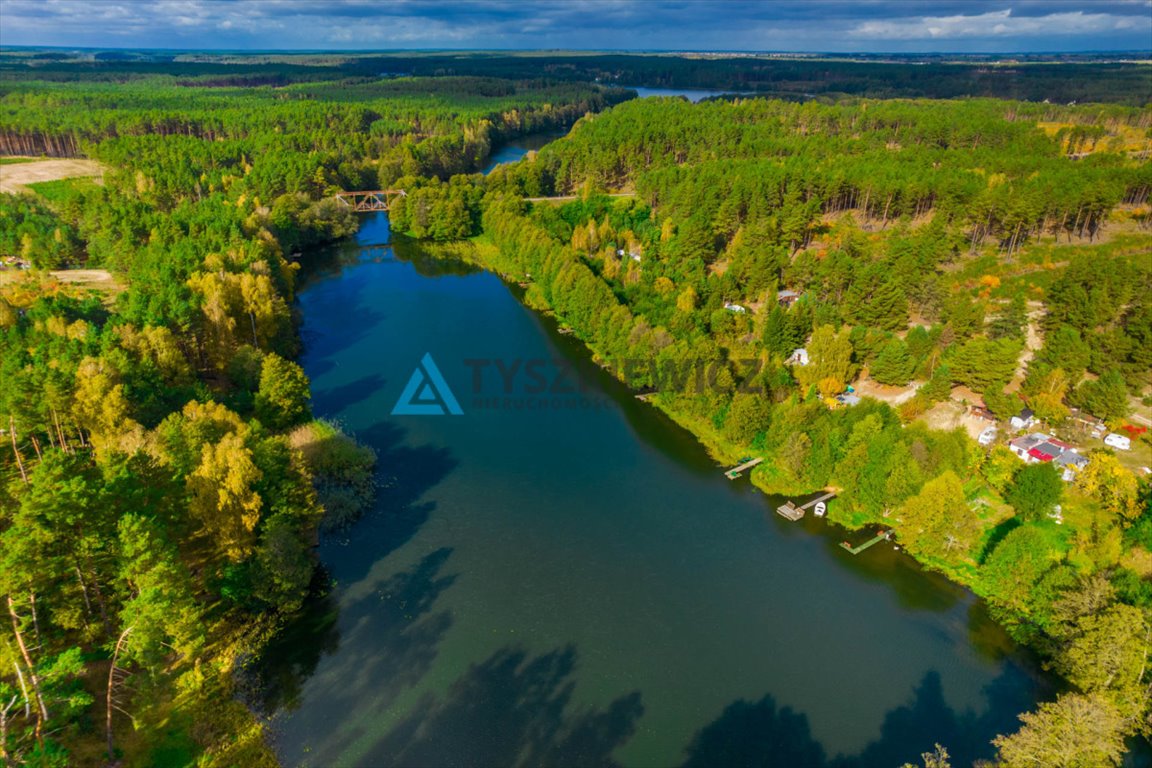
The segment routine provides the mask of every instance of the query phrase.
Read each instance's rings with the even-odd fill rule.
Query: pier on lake
[[[804,517],[808,509],[815,508],[815,515],[822,517],[826,508],[826,502],[836,497],[834,492],[827,492],[800,505],[789,501],[777,508],[777,513],[789,520],[794,521],[798,521]]]

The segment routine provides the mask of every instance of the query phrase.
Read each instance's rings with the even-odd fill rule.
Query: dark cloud
[[[0,45],[33,45],[256,49],[545,48],[598,49],[878,51],[1049,51],[1152,50],[1152,0],[731,0],[507,0],[348,0],[328,3],[307,0],[0,0]]]

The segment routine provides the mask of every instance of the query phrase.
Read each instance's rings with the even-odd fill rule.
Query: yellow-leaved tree
[[[1139,481],[1133,473],[1124,467],[1114,455],[1101,451],[1092,454],[1087,465],[1077,474],[1076,485],[1080,490],[1099,501],[1106,510],[1129,520],[1133,520],[1140,515],[1139,490]]]
[[[76,386],[72,407],[73,415],[80,428],[86,432],[93,447],[98,455],[114,450],[130,453],[144,445],[144,435],[142,426],[130,417],[131,410],[118,372],[106,361],[100,358],[86,357],[78,365],[76,377]]]
[[[190,509],[200,522],[208,535],[214,539],[226,556],[236,562],[251,554],[255,544],[255,530],[259,522],[263,503],[254,486],[264,476],[253,460],[252,453],[240,435],[232,431],[215,443],[204,445],[199,466],[189,477],[187,482],[191,497]]]

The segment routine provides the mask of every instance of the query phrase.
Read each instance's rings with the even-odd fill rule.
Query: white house
[[[1052,462],[1061,473],[1062,479],[1066,482],[1071,482],[1078,471],[1088,464],[1088,459],[1080,454],[1075,448],[1068,444],[1042,433],[1035,433],[1019,437],[1009,442],[1009,449],[1026,463],[1037,463]]]
[[[1010,426],[1016,430],[1023,430],[1032,427],[1036,422],[1033,411],[1025,406],[1018,414],[1011,417],[1010,422]]]
[[[786,362],[790,364],[794,364],[802,366],[808,365],[810,361],[808,353],[805,348],[797,348],[791,355]]]
[[[747,311],[746,308],[741,305],[729,302],[725,302],[724,308],[730,311],[738,313],[744,313]]]

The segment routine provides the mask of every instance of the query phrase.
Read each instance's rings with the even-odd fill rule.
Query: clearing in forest
[[[49,159],[0,165],[0,192],[15,194],[28,191],[26,185],[75,177],[102,177],[103,167],[94,160],[70,158],[67,159]]]

